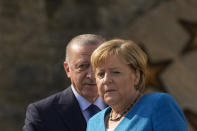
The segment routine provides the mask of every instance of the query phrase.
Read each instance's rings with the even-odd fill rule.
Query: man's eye
[[[89,67],[89,64],[82,64],[78,66],[77,65],[77,69],[81,70],[85,70],[86,69]]]
[[[84,65],[79,65],[78,68],[84,68],[86,66]]]

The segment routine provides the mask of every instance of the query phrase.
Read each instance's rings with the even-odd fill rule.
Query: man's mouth
[[[85,85],[94,86],[96,86],[96,83],[85,83]]]
[[[105,93],[110,93],[115,91],[117,90],[111,89],[107,89],[106,91],[105,89]]]

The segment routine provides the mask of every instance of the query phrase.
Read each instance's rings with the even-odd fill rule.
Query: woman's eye
[[[97,76],[101,78],[103,78],[105,73],[104,72],[100,72],[96,74],[98,75]]]
[[[114,71],[111,73],[115,74],[119,74],[121,72],[117,71]]]

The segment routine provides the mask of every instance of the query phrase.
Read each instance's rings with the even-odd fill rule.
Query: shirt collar
[[[78,93],[73,86],[72,84],[71,87],[71,88],[79,104],[82,111],[84,111],[93,103],[91,103]],[[100,107],[101,111],[103,109],[107,106],[106,105],[100,97],[99,96],[93,104],[97,105],[99,109]]]

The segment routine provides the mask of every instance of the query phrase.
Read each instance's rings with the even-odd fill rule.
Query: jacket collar
[[[74,131],[78,130],[85,131],[86,129],[86,123],[85,118],[84,118],[78,103],[71,89],[71,87],[68,87],[68,88],[64,90],[62,94],[61,93],[60,98],[56,106],[54,106],[67,127],[69,127],[70,130]]]

